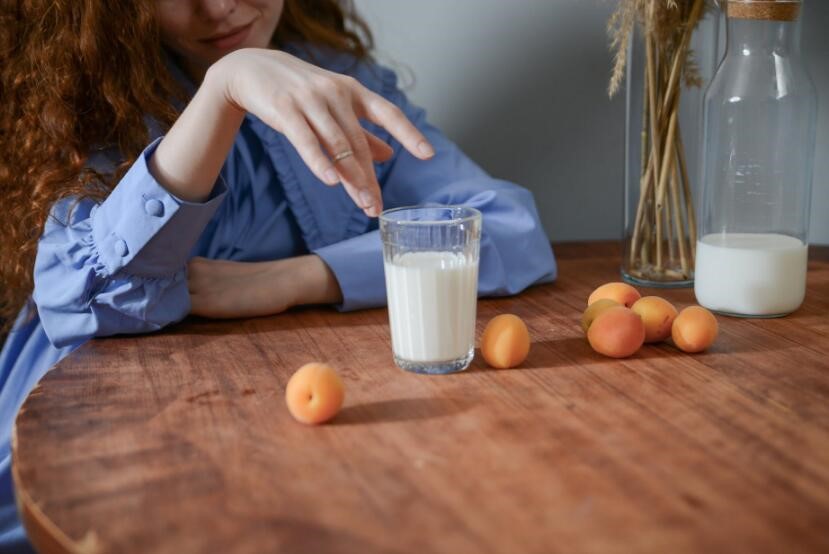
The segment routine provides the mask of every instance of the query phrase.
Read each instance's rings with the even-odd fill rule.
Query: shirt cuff
[[[386,305],[386,292],[382,248],[379,232],[377,230],[313,250],[330,268],[338,281],[344,301],[336,307],[342,311],[348,311]]]
[[[182,268],[189,258],[191,250],[224,198],[227,189],[220,177],[206,202],[199,203],[183,201],[169,193],[150,173],[147,162],[162,138],[159,138],[149,145],[102,204],[92,209],[92,236],[102,262],[110,275],[125,267],[134,275],[148,277],[162,277],[171,275]]]

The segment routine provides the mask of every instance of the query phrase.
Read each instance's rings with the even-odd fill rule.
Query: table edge
[[[74,541],[68,536],[41,510],[23,485],[18,469],[17,456],[17,418],[16,418],[11,437],[12,455],[11,474],[13,483],[15,500],[20,519],[24,527],[29,541],[40,554],[97,554],[100,550],[95,539],[94,535],[79,542]]]

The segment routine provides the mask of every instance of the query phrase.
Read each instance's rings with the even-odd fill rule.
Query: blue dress
[[[285,137],[249,114],[244,120],[210,197],[203,203],[184,202],[168,193],[153,177],[146,166],[161,137],[157,136],[101,205],[90,200],[58,202],[46,224],[35,261],[33,301],[21,313],[0,354],[0,550],[25,546],[25,535],[16,514],[10,475],[10,437],[15,415],[26,396],[42,376],[60,360],[91,337],[155,331],[184,318],[191,309],[186,276],[186,261],[193,256],[242,261],[270,260],[311,253],[320,256],[335,274],[343,294],[342,311],[385,305],[385,285],[377,220],[368,218],[339,187],[328,187],[317,180]],[[534,283],[554,280],[556,268],[549,242],[541,226],[531,193],[522,187],[490,177],[426,120],[424,111],[410,104],[398,88],[394,72],[371,63],[357,63],[343,54],[315,51],[311,61],[333,71],[350,74],[398,106],[431,142],[437,154],[426,162],[412,157],[385,130],[366,122],[365,126],[395,149],[391,160],[375,166],[386,208],[426,203],[459,204],[475,207],[483,213],[479,282],[480,295],[513,295]],[[114,162],[101,153],[90,161],[101,168]],[[309,59],[303,49],[288,49],[292,54]]]

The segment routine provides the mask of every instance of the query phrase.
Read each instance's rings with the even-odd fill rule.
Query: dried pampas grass
[[[700,86],[702,82],[690,45],[691,35],[708,7],[706,0],[619,0],[619,5],[608,22],[608,33],[614,61],[608,90],[610,97],[617,93],[624,78],[629,45],[637,25],[641,27],[645,50],[645,72],[640,193],[634,225],[628,246],[627,273],[641,280],[669,282],[692,280],[696,240],[696,222],[684,150],[678,120],[678,109],[682,86]]]

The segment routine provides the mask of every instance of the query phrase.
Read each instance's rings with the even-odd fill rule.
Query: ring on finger
[[[353,155],[354,154],[352,150],[346,150],[336,154],[333,158],[333,162],[336,163],[345,159]]]

